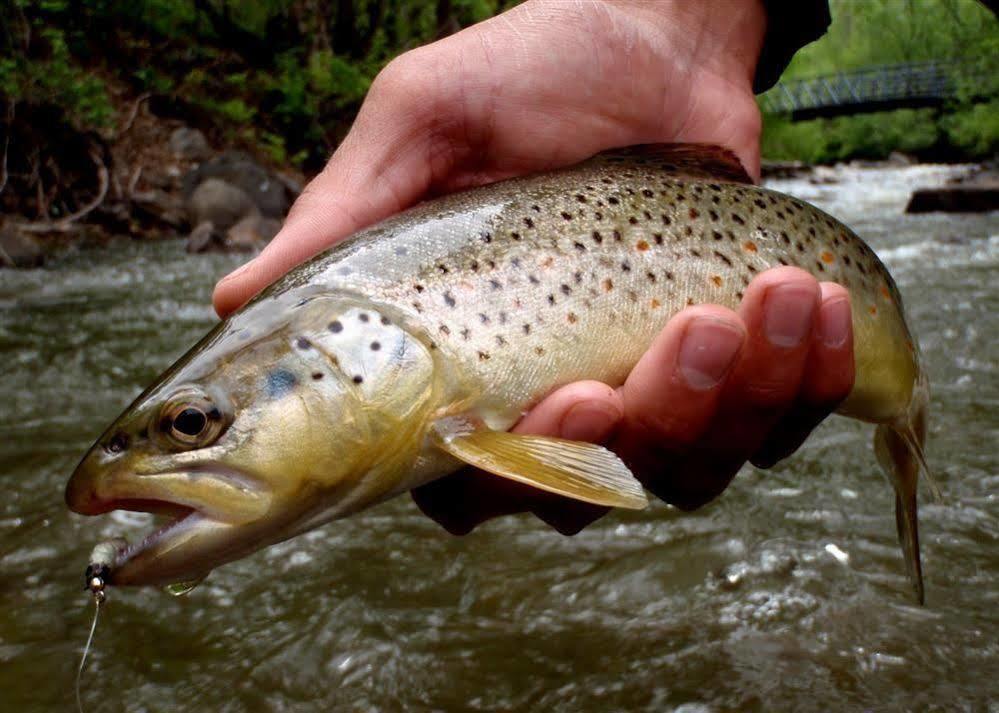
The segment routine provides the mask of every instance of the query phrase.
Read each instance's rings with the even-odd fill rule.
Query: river
[[[222,568],[185,598],[154,590],[110,590],[83,682],[85,711],[523,711],[936,710],[999,711],[999,253],[999,215],[903,215],[910,188],[940,182],[957,168],[917,166],[904,168],[839,168],[829,173],[837,183],[815,185],[806,178],[771,181],[772,186],[814,202],[854,227],[886,262],[899,285],[928,364],[933,391],[928,455],[946,499],[935,504],[924,490],[921,518],[927,605],[915,606],[895,536],[892,495],[870,451],[871,428],[836,417],[827,421],[795,456],[766,472],[747,467],[719,500],[691,514],[657,503],[644,513],[613,513],[573,538],[562,537],[527,515],[493,521],[464,538],[450,537],[403,497]],[[91,519],[69,514],[61,500],[65,481],[89,444],[136,394],[214,322],[208,302],[213,281],[240,262],[237,256],[186,256],[180,241],[122,242],[104,248],[67,254],[40,270],[0,271],[0,618],[0,707],[5,711],[71,711],[74,673],[93,613],[81,579],[92,544],[117,534],[135,537],[149,528],[149,516],[127,512]]]

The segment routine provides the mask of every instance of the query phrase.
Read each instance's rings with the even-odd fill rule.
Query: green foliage
[[[874,65],[926,60],[960,58],[966,61],[958,81],[958,98],[941,112],[904,110],[793,123],[783,116],[766,116],[762,150],[766,158],[802,160],[813,163],[858,158],[885,158],[891,151],[918,152],[949,147],[970,157],[986,157],[999,148],[999,116],[996,103],[999,98],[999,24],[991,13],[977,0],[894,0],[890,2],[869,2],[865,0],[830,0],[833,22],[826,36],[797,53],[783,79],[804,78]]]
[[[94,129],[107,127],[113,122],[114,112],[104,82],[100,77],[87,72],[77,64],[71,54],[66,34],[62,29],[35,20],[22,30],[32,35],[42,54],[38,61],[32,61],[22,53],[13,52],[0,62],[0,93],[18,103],[54,104],[63,108],[69,121],[81,129]],[[39,7],[49,12],[62,12],[68,4],[62,0],[40,0]],[[15,0],[10,9],[21,10],[28,3],[24,0]]]
[[[918,110],[903,109],[898,111],[797,122],[792,122],[782,117],[769,117],[765,125],[762,147],[763,155],[771,159],[804,161],[808,163],[828,163],[852,158],[879,159],[885,158],[893,151],[916,153],[932,147],[940,138],[940,131],[931,109]]]
[[[250,145],[275,159],[320,164],[341,136],[378,71],[396,55],[490,16],[509,4],[510,0],[336,0],[304,3],[296,0],[30,0],[6,0],[0,4],[0,92],[18,102],[55,104],[81,129],[101,128],[113,123],[114,111],[108,96],[112,86],[115,96],[133,97],[142,91],[173,96],[175,106],[190,106],[206,112],[226,139]]]
[[[987,103],[977,104],[943,117],[942,124],[949,140],[952,144],[963,149],[971,156],[989,156],[999,152],[999,99],[994,99]]]

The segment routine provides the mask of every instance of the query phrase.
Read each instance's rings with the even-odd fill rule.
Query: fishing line
[[[84,713],[82,704],[81,693],[81,681],[87,658],[92,645],[101,605],[104,600],[104,592],[101,590],[94,593],[94,599],[95,605],[94,614],[90,630],[77,671],[75,683],[75,692],[77,708],[79,713]]]
[[[91,553],[90,562],[85,573],[85,589],[91,592],[95,607],[94,614],[90,630],[77,671],[75,685],[75,691],[78,713],[83,713],[81,693],[81,684],[82,676],[89,653],[91,649],[101,606],[106,598],[106,587],[119,554],[128,544],[120,537],[98,544]]]

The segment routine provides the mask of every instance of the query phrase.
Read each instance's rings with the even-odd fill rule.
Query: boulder
[[[248,194],[239,187],[219,178],[208,178],[199,184],[187,199],[187,212],[191,224],[196,226],[205,222],[210,222],[220,231],[225,231],[248,215],[260,214],[258,208]]]
[[[44,260],[44,255],[40,242],[32,236],[18,229],[13,224],[7,224],[0,227],[0,267],[11,267],[24,268],[40,266]]]
[[[275,219],[262,216],[258,214],[253,214],[245,217],[227,230],[224,246],[228,249],[234,251],[254,251],[263,248],[280,230],[281,222]]]
[[[913,193],[906,208],[906,213],[943,212],[983,212],[999,210],[999,172],[993,171],[987,166],[982,166],[961,177],[955,182],[939,187],[917,189]]]
[[[190,196],[201,184],[210,179],[220,179],[242,190],[252,201],[262,215],[272,218],[283,218],[289,207],[294,194],[290,183],[255,162],[248,154],[236,151],[227,151],[203,163],[186,175],[183,182],[185,196]]]
[[[188,253],[201,253],[220,248],[222,242],[221,237],[217,232],[214,225],[208,220],[197,225],[187,238],[186,249]]]
[[[179,127],[172,132],[168,140],[168,146],[171,152],[178,158],[195,161],[203,161],[211,156],[212,151],[204,135],[200,130],[187,127]]]

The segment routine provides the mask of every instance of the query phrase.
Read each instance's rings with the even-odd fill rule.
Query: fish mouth
[[[137,541],[128,544],[118,550],[114,566],[115,570],[124,565],[129,561],[144,552],[166,544],[172,534],[177,534],[205,516],[195,508],[166,500],[147,498],[143,499],[131,498],[124,498],[107,502],[107,512],[118,510],[133,512],[144,512],[156,515],[160,520],[153,530]]]
[[[117,584],[169,584],[202,576],[227,559],[225,555],[254,525],[265,521],[273,499],[270,489],[253,477],[216,464],[191,464],[180,470],[140,473],[128,468],[106,470],[84,461],[74,474],[67,489],[66,500],[71,510],[84,515],[100,515],[116,510],[151,513],[162,518],[158,525],[142,538],[118,548],[108,583]]]

